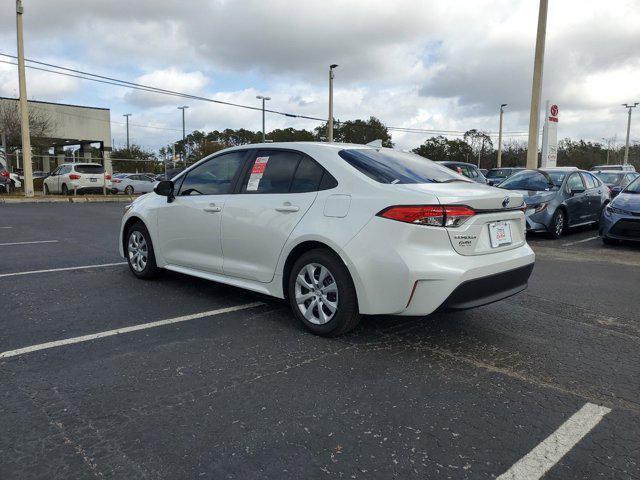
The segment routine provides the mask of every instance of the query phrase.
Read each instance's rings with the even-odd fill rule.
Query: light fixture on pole
[[[20,94],[19,99],[21,118],[21,133],[23,161],[24,187],[24,193],[26,197],[34,197],[30,139],[28,105],[27,100],[23,34],[23,8],[21,0],[16,0],[16,20],[18,65],[19,89]]]
[[[130,146],[129,127],[129,117],[133,114],[127,113],[122,115],[126,118],[126,141],[127,149],[128,151],[130,150]]]
[[[630,133],[631,117],[632,113],[632,109],[638,106],[640,103],[636,102],[632,104],[622,104],[622,106],[628,109],[628,120],[626,138],[625,150],[623,164],[628,164],[629,149]]]
[[[266,96],[259,95],[255,97],[258,98],[256,99],[262,100],[262,143],[265,143],[266,139],[265,122],[265,102],[269,100],[271,100],[271,98]]]
[[[548,4],[548,0],[540,0],[536,43],[534,61],[534,67],[532,87],[528,141],[526,169],[536,169],[538,165],[538,141],[539,119],[543,72]]]
[[[506,103],[500,105],[499,125],[498,142],[497,165],[498,169],[501,167],[502,145],[503,116],[504,109],[507,105]]]
[[[327,138],[328,142],[333,142],[333,82],[334,74],[333,70],[339,66],[336,64],[330,65],[329,78],[329,109],[327,131]]]

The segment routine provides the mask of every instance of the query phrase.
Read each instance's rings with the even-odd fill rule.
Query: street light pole
[[[498,142],[497,165],[498,169],[501,167],[502,145],[502,138],[503,122],[503,118],[504,108],[508,104],[500,104],[499,127]]]
[[[530,119],[528,137],[528,144],[526,168],[531,169],[536,169],[538,162],[538,136],[540,105],[543,73],[543,66],[545,46],[548,0],[540,0],[536,42],[534,64],[530,113]]]
[[[328,129],[327,138],[328,142],[333,142],[333,82],[334,74],[333,70],[339,66],[336,64],[330,65],[329,78],[329,109],[328,122],[327,131]]]
[[[129,127],[129,117],[132,115],[129,113],[125,114],[122,115],[126,118],[126,141],[127,149],[128,151],[130,150],[130,146]]]
[[[24,187],[24,196],[29,197],[34,197],[33,179],[31,157],[31,152],[28,105],[27,100],[23,34],[23,8],[21,0],[16,0],[16,20],[18,63],[19,89],[20,96],[19,100],[21,116],[21,132],[23,159]]]
[[[271,98],[260,95],[259,95],[255,98],[262,100],[262,143],[265,143],[266,139],[265,120],[265,101],[271,100]]]
[[[624,158],[623,162],[625,165],[628,164],[629,149],[630,133],[631,117],[632,113],[632,109],[638,106],[640,103],[636,102],[632,104],[625,103],[621,105],[628,109],[628,119],[626,139]]]
[[[182,139],[183,143],[182,147],[184,152],[181,156],[182,160],[186,160],[186,144],[185,140],[186,140],[185,119],[185,109],[189,108],[189,107],[185,105],[186,106],[182,106],[176,107],[181,110],[182,110]]]

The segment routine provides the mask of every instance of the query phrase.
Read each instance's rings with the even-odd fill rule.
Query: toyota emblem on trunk
[[[509,197],[505,197],[502,202],[503,209],[504,208],[505,208],[509,205],[510,201],[510,199]]]

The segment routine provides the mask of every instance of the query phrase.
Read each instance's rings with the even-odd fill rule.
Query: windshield
[[[595,175],[600,178],[600,180],[606,184],[618,184],[624,175],[624,173],[606,172],[599,172]]]
[[[418,155],[409,153],[390,150],[358,149],[346,149],[340,151],[339,155],[350,165],[370,178],[380,183],[393,184],[440,183],[458,181],[466,182],[467,181],[448,169]]]
[[[507,169],[490,169],[486,175],[487,178],[504,178],[508,177],[511,173],[511,171]]]
[[[502,188],[513,190],[542,191],[556,190],[557,188],[552,178],[548,173],[541,171],[526,170],[517,173],[513,175],[499,185]]]
[[[567,174],[566,172],[560,171],[544,171],[544,173],[550,177],[553,183],[556,187],[560,187],[561,186],[563,181]]]
[[[637,177],[634,181],[627,186],[623,191],[624,193],[639,194],[640,194],[640,177]]]

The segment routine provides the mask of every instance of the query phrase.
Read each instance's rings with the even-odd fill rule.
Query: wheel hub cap
[[[137,272],[141,272],[145,269],[148,259],[148,248],[145,237],[138,231],[135,231],[130,234],[128,244],[127,252],[130,265]]]
[[[338,290],[336,282],[332,274],[325,266],[316,263],[312,263],[302,267],[296,276],[295,291],[295,300],[300,311],[307,320],[313,324],[320,325],[328,323],[334,316],[337,311],[338,305]]]

